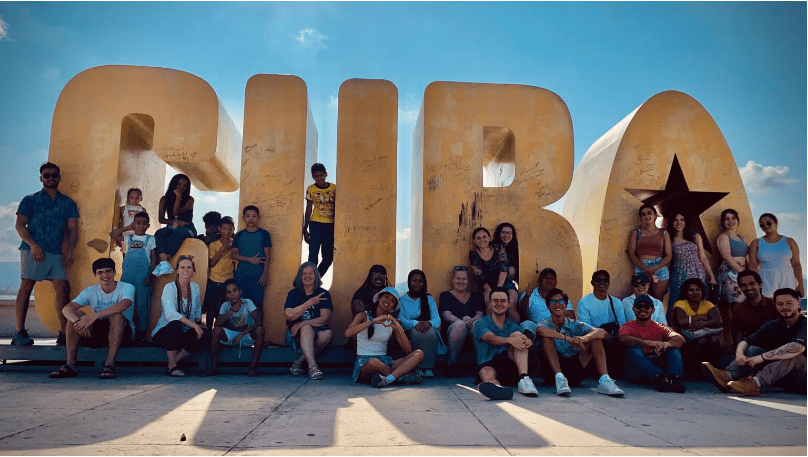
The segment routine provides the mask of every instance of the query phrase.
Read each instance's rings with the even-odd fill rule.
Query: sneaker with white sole
[[[563,376],[559,377],[556,377],[555,381],[557,393],[557,395],[562,396],[566,396],[571,394],[571,390],[569,387],[568,380]]]
[[[429,369],[425,369],[424,371],[423,369],[422,377],[425,378],[432,378],[435,376],[433,370]]]
[[[174,272],[174,271],[170,264],[166,261],[161,261],[155,268],[152,273],[155,276],[161,276],[170,274]]]
[[[371,385],[376,388],[381,388],[389,386],[392,382],[388,380],[388,378],[378,373],[375,373],[372,378]]]
[[[613,379],[609,378],[608,380],[600,381],[598,385],[598,393],[611,396],[617,397],[621,397],[625,395],[624,391],[617,387]]]
[[[529,377],[525,376],[519,380],[517,387],[517,391],[522,394],[526,396],[533,397],[538,397],[538,392],[533,382]]]
[[[478,391],[487,398],[491,400],[510,400],[513,396],[513,392],[511,388],[503,387],[498,385],[491,382],[482,382],[478,387]]]

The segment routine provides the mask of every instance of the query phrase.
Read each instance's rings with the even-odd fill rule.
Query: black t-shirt
[[[474,317],[477,312],[484,312],[485,306],[480,293],[472,292],[468,300],[464,303],[460,302],[450,291],[445,291],[439,295],[439,302],[441,313],[444,311],[449,311],[455,316],[462,319],[464,316]]]
[[[327,309],[333,312],[333,305],[329,291],[322,288],[317,288],[312,294],[307,295],[302,291],[298,289],[293,289],[288,293],[284,308],[294,308],[301,305],[311,298],[323,293],[326,300],[318,303],[310,307],[298,318],[294,320],[286,320],[287,328],[290,329],[294,325],[304,320],[309,320],[321,317],[321,310]],[[322,327],[328,327],[326,325]]]
[[[373,302],[373,295],[370,289],[363,286],[358,289],[353,296],[351,301],[358,300],[362,302],[366,306],[366,310],[369,310]]]
[[[796,323],[791,327],[787,327],[784,318],[779,318],[765,323],[761,328],[744,340],[748,345],[761,347],[768,351],[776,349],[786,344],[793,342],[806,346],[806,316],[800,315]]]

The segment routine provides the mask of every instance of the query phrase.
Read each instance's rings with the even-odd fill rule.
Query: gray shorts
[[[20,249],[20,256],[21,278],[38,281],[55,279],[60,280],[67,280],[67,275],[62,263],[64,257],[60,254],[45,253],[45,259],[41,262],[36,262],[33,258],[30,250]]]

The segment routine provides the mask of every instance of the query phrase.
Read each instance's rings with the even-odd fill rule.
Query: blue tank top
[[[744,241],[741,236],[741,240],[737,241],[728,236],[729,241],[730,245],[730,252],[732,257],[745,257],[747,254],[749,245]]]

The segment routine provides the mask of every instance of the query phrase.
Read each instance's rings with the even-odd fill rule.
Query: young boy
[[[254,346],[253,357],[248,376],[257,376],[257,368],[263,346],[264,330],[261,324],[261,314],[251,300],[242,298],[242,292],[236,280],[231,278],[224,282],[227,301],[221,305],[211,340],[211,367],[205,376],[212,376],[217,374],[219,349],[222,344],[233,346]]]
[[[219,307],[224,300],[225,294],[224,283],[229,279],[233,278],[234,267],[231,257],[231,250],[235,228],[234,222],[232,218],[225,216],[218,222],[219,239],[213,242],[208,246],[209,256],[209,273],[202,311],[206,316],[206,323],[208,328],[213,328],[213,323],[218,313]]]
[[[125,250],[127,254],[123,260],[121,281],[135,286],[135,300],[134,304],[135,324],[136,329],[135,336],[135,341],[144,341],[146,332],[149,326],[151,291],[152,277],[150,273],[157,266],[154,236],[145,234],[151,220],[146,212],[139,212],[134,216],[133,221],[128,225],[114,230],[109,234],[113,238],[122,237]]]
[[[249,205],[242,210],[242,219],[246,225],[245,229],[238,232],[234,237],[232,243],[231,258],[238,262],[234,273],[234,277],[243,293],[244,297],[253,301],[259,310],[263,312],[264,292],[268,279],[271,238],[268,231],[259,227],[260,217],[259,209],[255,206]]]
[[[304,239],[309,245],[309,254],[308,261],[317,265],[318,255],[322,247],[322,261],[317,268],[322,278],[333,262],[334,250],[334,217],[336,188],[335,184],[326,182],[327,174],[325,166],[319,162],[311,166],[311,174],[316,183],[307,187],[306,196],[307,203],[304,222],[302,230]]]
[[[203,222],[205,226],[205,233],[197,235],[197,238],[203,241],[208,246],[214,241],[218,240],[220,235],[219,230],[219,223],[222,217],[220,213],[216,211],[209,211],[203,217]]]
[[[118,228],[123,228],[131,225],[134,221],[136,215],[141,212],[146,212],[145,208],[141,206],[142,196],[142,191],[137,188],[131,188],[127,191],[126,204],[120,207],[120,215]],[[113,237],[122,247],[124,254],[126,251],[126,246],[124,243],[123,237],[121,235]],[[134,234],[131,230],[123,231],[123,234]]]

